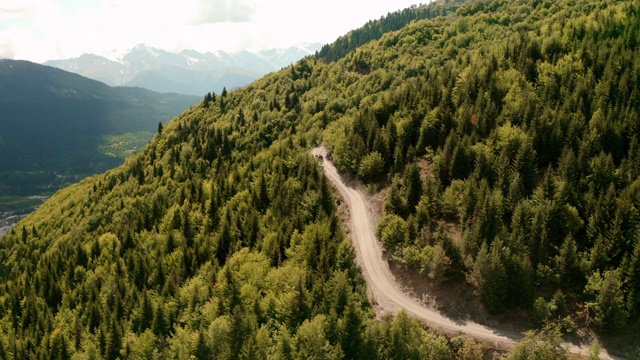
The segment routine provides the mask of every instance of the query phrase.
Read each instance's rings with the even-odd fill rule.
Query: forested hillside
[[[300,86],[299,97],[307,91],[312,72],[311,64],[296,65],[296,76],[289,70],[267,77],[246,90],[207,96],[207,101],[168,124],[142,153],[129,159],[124,166],[62,190],[0,242],[1,311],[0,357],[20,359],[32,357],[67,358],[178,358],[253,359],[266,357],[323,359],[356,358],[422,358],[432,352],[445,359],[451,352],[446,338],[428,334],[405,315],[377,322],[365,295],[365,285],[354,262],[353,250],[335,215],[335,200],[314,158],[305,152],[307,145],[319,141],[318,132],[307,132],[294,121],[302,115],[302,102],[288,108],[273,104],[286,103],[278,87]],[[482,352],[473,341],[461,339],[457,348]]]
[[[415,20],[430,19],[440,16],[446,16],[455,11],[460,5],[461,1],[451,1],[445,6],[419,6],[415,5],[411,7],[393,12],[386,15],[377,20],[371,20],[360,28],[355,29],[344,35],[339,37],[334,43],[324,45],[315,57],[318,60],[329,62],[337,61],[355,49],[371,41],[380,39],[386,33],[399,30]]]
[[[191,105],[198,103],[198,98],[175,94],[160,94],[137,88],[113,88],[101,83],[65,71],[24,61],[0,60],[0,155],[0,196],[13,195],[32,195],[53,190],[49,187],[58,182],[57,176],[89,175],[102,172],[122,164],[129,151],[140,150],[153,136],[160,122],[167,122]]]
[[[516,307],[530,310],[538,324],[578,319],[577,312],[606,333],[637,322],[640,263],[639,224],[640,192],[638,144],[639,1],[511,1],[493,0],[450,6],[447,15],[413,22],[357,49],[331,64],[311,57],[240,90],[206,95],[203,102],[167,124],[141,153],[132,157],[122,166],[59,192],[0,241],[0,358],[94,358],[339,359],[482,359],[482,348],[470,339],[433,336],[404,314],[376,321],[350,243],[336,214],[336,201],[317,162],[306,150],[322,140],[332,147],[334,161],[344,170],[375,186],[391,186],[378,235],[395,260],[421,270],[427,279],[441,283],[469,280],[491,313]],[[540,344],[535,337],[511,354],[512,359],[527,359],[526,347]],[[562,358],[557,342],[550,342],[547,357]]]
[[[398,262],[419,271],[436,283],[465,278],[475,287],[488,310],[496,314],[511,308],[531,309],[533,323],[558,322],[570,330],[577,321],[592,324],[604,332],[616,332],[629,323],[637,324],[640,306],[640,206],[639,87],[639,1],[570,2],[476,1],[457,9],[456,16],[412,23],[401,31],[383,36],[380,41],[357,49],[341,61],[347,91],[325,94],[331,102],[344,104],[344,113],[328,126],[327,139],[334,150],[334,161],[345,170],[367,181],[390,180],[390,190],[377,234]]]

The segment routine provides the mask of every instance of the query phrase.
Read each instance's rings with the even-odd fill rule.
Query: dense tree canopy
[[[17,359],[55,355],[60,358],[245,358],[447,358],[479,354],[474,341],[433,336],[405,314],[376,321],[349,241],[342,230],[329,184],[307,149],[323,140],[331,147],[335,164],[356,177],[390,186],[378,234],[395,258],[439,283],[469,280],[490,312],[499,313],[511,308],[530,309],[541,323],[554,322],[583,304],[597,328],[611,333],[637,319],[640,302],[640,217],[640,170],[638,112],[640,2],[636,1],[523,1],[490,0],[427,6],[441,16],[411,22],[399,31],[389,32],[331,62],[308,58],[241,89],[206,96],[203,102],[167,124],[141,153],[128,159],[124,166],[61,191],[0,241],[0,354]],[[528,353],[541,337],[530,336],[513,357]],[[556,354],[556,342],[546,349]],[[457,226],[460,236],[448,232]]]
[[[570,305],[587,305],[594,326],[611,333],[638,319],[637,284],[634,255],[640,233],[638,151],[639,124],[638,51],[640,2],[635,1],[571,2],[475,1],[457,8],[455,16],[410,23],[403,31],[382,36],[379,42],[360,47],[343,59],[345,91],[338,95],[353,105],[327,127],[327,137],[339,166],[366,181],[372,178],[358,167],[371,163],[372,154],[384,154],[384,166],[391,184],[385,215],[378,231],[383,243],[401,262],[422,270],[433,261],[434,235],[441,222],[452,224],[463,234],[449,246],[448,259],[461,258],[463,262],[440,262],[445,271],[464,270],[490,312],[499,313],[511,307],[527,308],[553,300],[551,295],[560,290],[565,292],[562,317],[571,314]],[[423,168],[422,185],[415,175],[418,163]]]

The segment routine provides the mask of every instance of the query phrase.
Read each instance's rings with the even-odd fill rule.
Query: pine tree
[[[156,307],[154,314],[152,328],[153,332],[156,336],[161,337],[166,336],[168,332],[167,321],[164,314],[164,305],[160,302]]]
[[[520,174],[524,196],[530,195],[533,191],[537,182],[538,165],[537,160],[537,155],[530,142],[526,141],[520,148],[514,161],[514,170]]]
[[[581,279],[584,279],[580,266],[576,243],[572,236],[568,235],[564,240],[557,257],[556,256],[557,271],[560,276],[560,280],[562,284],[567,287],[580,287],[585,285],[580,283]]]
[[[340,333],[341,338],[340,342],[345,359],[359,359],[362,351],[363,343],[363,339],[362,334],[364,327],[360,313],[357,310],[353,302],[350,302],[346,309],[343,317],[340,321],[341,328]]]
[[[451,157],[450,173],[451,179],[463,179],[467,178],[474,168],[474,163],[473,154],[470,147],[471,146],[469,137],[465,136],[460,142],[458,142],[453,150]]]
[[[237,279],[232,272],[229,266],[225,266],[223,270],[223,282],[221,292],[222,292],[221,296],[222,300],[219,305],[219,311],[218,309],[220,315],[228,314],[237,307],[241,307],[240,290],[238,287]]]
[[[108,360],[115,360],[119,358],[120,351],[122,347],[122,336],[120,330],[120,326],[118,323],[115,317],[111,321],[109,333],[107,341],[106,353],[105,358]]]
[[[68,349],[65,337],[60,329],[56,329],[52,335],[50,342],[49,359],[54,360],[66,360],[70,359],[70,355]],[[2,347],[1,345],[2,341],[0,341],[0,355],[2,355]]]
[[[231,250],[232,243],[230,226],[225,216],[222,220],[221,229],[217,238],[217,244],[215,252],[217,260],[221,264],[225,263],[228,255]]]
[[[613,224],[616,211],[616,191],[615,187],[612,183],[605,194],[601,194],[593,212],[589,219],[587,226],[587,236],[591,242],[595,242],[599,236],[603,236],[608,233]]]
[[[394,214],[398,215],[402,217],[406,216],[407,212],[407,204],[405,198],[402,193],[401,187],[399,182],[395,181],[392,183],[390,193],[385,203],[385,213]]]
[[[230,331],[229,336],[231,343],[230,342],[231,355],[231,359],[240,359],[242,350],[244,345],[246,341],[251,335],[247,326],[245,322],[245,317],[246,315],[240,306],[235,306],[232,310],[230,316]]]
[[[638,231],[635,240],[635,247],[631,256],[631,260],[626,272],[626,284],[628,288],[627,305],[632,319],[636,319],[640,314],[640,231]]]
[[[193,355],[199,360],[210,359],[212,354],[207,343],[206,336],[201,330],[198,334],[197,340]]]
[[[265,179],[264,172],[261,173],[258,185],[258,196],[256,204],[259,211],[263,212],[269,207],[270,201],[267,185],[267,183]]]
[[[489,253],[489,247],[483,243],[474,263],[472,274],[474,283],[479,289],[481,298],[488,311],[493,314],[499,313],[504,309],[507,299],[508,292],[507,285],[507,275],[505,267],[499,251],[501,244],[496,243],[491,246],[491,250]]]
[[[405,171],[405,178],[404,180],[407,187],[407,208],[410,213],[414,213],[422,195],[423,191],[423,183],[420,176],[420,169],[418,165],[414,163],[408,166]]]
[[[292,344],[291,337],[288,331],[284,325],[278,330],[277,335],[275,349],[274,359],[279,360],[294,360],[293,353],[294,349]]]
[[[567,359],[566,351],[562,346],[562,337],[560,331],[552,328],[541,332],[537,332],[529,331],[524,333],[525,337],[517,343],[514,349],[507,358],[509,360],[528,360],[532,359],[541,360],[560,360]]]
[[[301,277],[299,277],[296,285],[295,294],[292,305],[289,324],[290,324],[291,328],[295,328],[299,326],[303,321],[309,317],[310,313],[308,302],[308,293],[303,283],[304,279]]]
[[[599,271],[594,272],[589,278],[584,292],[592,295],[594,301],[586,303],[592,313],[594,321],[604,332],[612,332],[618,330],[627,324],[628,314],[624,301],[624,293],[619,270],[608,270],[601,274]]]
[[[147,329],[152,328],[154,319],[153,307],[145,290],[143,297],[142,305],[141,318],[139,332],[143,332]]]

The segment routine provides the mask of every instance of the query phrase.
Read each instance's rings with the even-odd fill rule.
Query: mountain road
[[[422,319],[432,328],[450,334],[466,334],[500,349],[510,349],[523,337],[522,333],[507,330],[492,328],[464,319],[455,319],[444,316],[439,311],[425,306],[416,299],[402,291],[383,256],[381,245],[375,235],[375,226],[371,218],[365,193],[356,186],[351,181],[344,178],[331,161],[327,159],[328,151],[325,147],[319,146],[311,149],[311,154],[323,156],[322,165],[326,176],[341,195],[349,210],[352,242],[355,248],[359,264],[362,268],[372,300],[385,311],[396,312],[402,309],[416,317]],[[572,353],[587,355],[588,347],[566,343],[565,347]],[[603,351],[601,355],[601,359],[613,359]]]

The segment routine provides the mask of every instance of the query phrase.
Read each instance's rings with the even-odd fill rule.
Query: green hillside
[[[129,158],[123,166],[60,191],[0,241],[0,359],[57,358],[374,359],[481,359],[485,350],[471,339],[435,336],[404,314],[378,320],[366,296],[366,285],[356,264],[353,250],[338,215],[336,200],[318,164],[306,150],[323,141],[332,148],[335,164],[375,189],[389,188],[378,235],[393,260],[441,287],[468,283],[490,313],[520,319],[521,325],[548,329],[540,335],[530,335],[508,357],[526,360],[537,347],[541,358],[566,359],[557,339],[559,331],[577,337],[592,329],[599,335],[625,335],[622,342],[604,342],[608,352],[634,358],[640,356],[637,335],[640,300],[640,167],[638,116],[640,1],[523,1],[490,0],[428,6],[447,15],[417,21],[359,47],[332,63],[310,57],[237,91],[206,95],[205,100],[167,124],[142,152]]]
[[[393,12],[386,15],[377,20],[371,20],[360,28],[353,30],[337,39],[333,43],[324,45],[321,49],[315,56],[316,59],[328,62],[337,61],[355,49],[371,41],[378,40],[385,34],[390,32],[399,30],[413,21],[424,19],[432,19],[439,16],[448,16],[460,6],[460,2],[452,1],[440,6],[419,6],[415,5],[411,7]]]
[[[188,107],[198,102],[199,98],[173,94],[160,94],[137,88],[113,88],[96,81],[53,68],[24,61],[0,60],[0,163],[0,196],[11,195],[31,195],[54,190],[61,181],[60,176],[70,178],[104,172],[108,169],[121,165],[129,150],[140,150],[156,132],[159,122],[167,122]]]
[[[456,16],[412,23],[400,32],[383,36],[379,42],[358,48],[342,60],[347,91],[325,95],[348,106],[328,127],[326,139],[332,146],[337,165],[366,181],[389,183],[390,189],[378,234],[397,262],[416,271],[435,283],[469,281],[490,313],[527,309],[532,325],[558,324],[566,332],[591,325],[604,334],[620,334],[625,327],[637,328],[640,305],[640,217],[640,180],[638,76],[639,1],[571,2],[475,1],[457,10]]]

